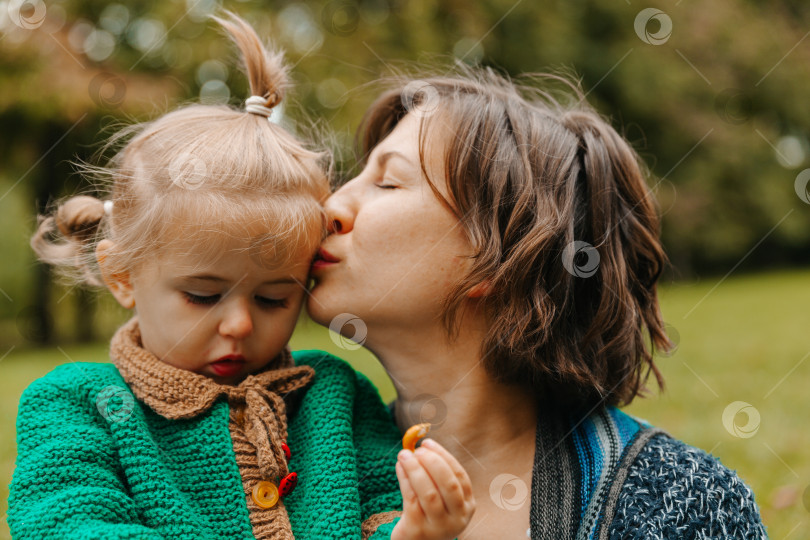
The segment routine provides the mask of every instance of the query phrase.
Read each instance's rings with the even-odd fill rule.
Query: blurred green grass
[[[801,499],[810,482],[810,431],[805,427],[810,404],[810,393],[806,390],[810,372],[810,335],[807,331],[810,300],[810,270],[732,277],[719,284],[720,278],[668,285],[661,289],[664,315],[680,345],[673,355],[657,360],[666,380],[666,391],[638,400],[625,410],[647,420],[688,443],[709,450],[727,466],[736,470],[754,491],[771,539],[810,537],[807,515],[810,510],[810,496]],[[19,395],[28,384],[58,365],[70,361],[107,361],[106,344],[48,349],[14,349],[0,361],[0,511],[0,538],[10,537],[5,518],[8,490],[15,459],[14,423]],[[338,347],[326,329],[304,319],[297,329],[291,344],[293,349],[325,349],[346,359],[375,382],[386,400],[394,398],[394,390],[378,362],[364,349],[348,351]],[[732,437],[721,421],[724,409],[734,401],[744,401],[757,409],[761,416],[759,428],[751,438]],[[737,415],[738,424],[746,423],[746,415]]]

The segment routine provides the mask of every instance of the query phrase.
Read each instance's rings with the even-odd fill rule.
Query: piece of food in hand
[[[422,423],[411,426],[405,433],[402,439],[403,448],[409,450],[414,451],[419,440],[425,437],[429,431],[430,427],[430,423]]]

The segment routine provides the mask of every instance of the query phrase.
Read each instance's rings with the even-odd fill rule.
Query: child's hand
[[[453,539],[465,529],[473,514],[475,506],[470,479],[466,472],[454,457],[438,443],[430,439],[426,439],[417,451],[401,450],[396,467],[396,471],[403,500],[403,515],[394,528],[391,536],[392,540],[440,540]]]

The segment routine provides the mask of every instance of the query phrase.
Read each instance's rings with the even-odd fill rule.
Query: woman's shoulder
[[[689,445],[664,433],[659,433],[652,437],[636,456],[629,468],[619,496],[610,529],[610,538],[712,538],[716,537],[754,539],[767,538],[753,492],[735,472],[704,451]]]

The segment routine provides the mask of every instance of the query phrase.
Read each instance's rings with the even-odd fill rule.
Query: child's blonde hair
[[[221,255],[224,242],[242,238],[261,265],[282,265],[304,250],[313,254],[325,231],[321,203],[329,195],[328,153],[309,149],[284,129],[264,116],[229,107],[193,104],[167,114],[154,121],[128,128],[113,139],[132,137],[106,168],[84,167],[84,171],[98,173],[112,181],[108,203],[95,197],[79,195],[62,202],[51,216],[40,216],[38,227],[30,242],[41,261],[57,265],[71,280],[102,286],[94,248],[100,239],[109,238],[116,246],[106,257],[112,272],[133,271],[148,257],[178,237],[189,242],[203,257]],[[289,83],[281,52],[268,51],[249,24],[228,11],[225,18],[214,17],[240,49],[252,94],[264,98],[268,109],[280,104]]]

